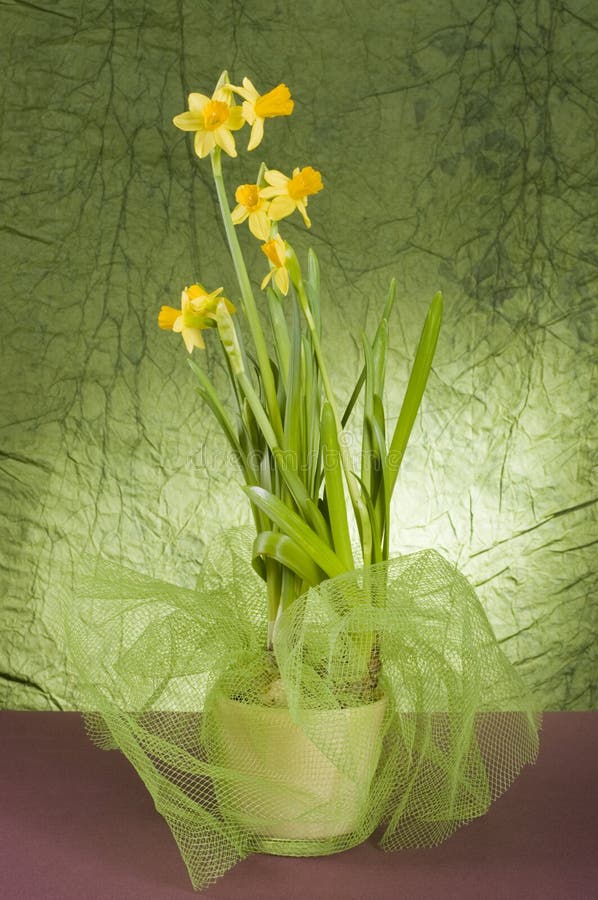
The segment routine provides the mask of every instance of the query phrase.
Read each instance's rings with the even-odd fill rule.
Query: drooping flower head
[[[277,286],[283,295],[287,295],[289,288],[289,273],[286,264],[286,259],[287,249],[284,241],[279,234],[260,247],[271,263],[272,267],[261,283],[261,287],[263,290],[273,277]]]
[[[221,295],[223,289],[222,286],[209,294],[201,284],[194,284],[181,291],[181,308],[177,309],[169,306],[162,306],[158,318],[159,327],[165,330],[171,330],[182,335],[187,350],[190,354],[195,346],[205,350],[205,343],[202,336],[201,331],[209,328],[216,327],[216,311],[219,302],[223,302],[230,313],[234,313],[236,309],[232,303]]]
[[[249,228],[253,235],[260,240],[265,241],[269,240],[271,221],[268,214],[270,203],[260,196],[260,190],[258,184],[243,184],[238,187],[235,193],[237,205],[232,211],[232,220],[235,225],[240,224],[247,219]]]
[[[323,188],[321,174],[310,166],[300,169],[296,167],[291,178],[276,170],[265,170],[264,178],[268,186],[260,190],[260,196],[265,199],[273,198],[269,210],[269,216],[275,222],[290,215],[297,209],[301,214],[307,227],[311,227],[311,223],[306,210],[308,197],[317,193]]]
[[[232,132],[243,127],[244,121],[241,106],[233,105],[233,96],[227,73],[223,72],[211,98],[201,93],[191,93],[188,97],[189,110],[174,117],[173,124],[182,131],[195,131],[194,150],[200,158],[206,157],[218,145],[231,157],[237,157],[235,142]]]
[[[231,89],[243,98],[242,113],[246,122],[252,126],[250,138],[247,149],[251,151],[259,145],[263,137],[264,119],[280,116],[289,116],[292,112],[295,105],[288,88],[283,82],[264,95],[260,95],[250,79],[246,77],[243,80],[243,86],[231,86]]]

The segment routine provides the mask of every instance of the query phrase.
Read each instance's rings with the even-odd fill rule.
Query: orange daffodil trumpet
[[[294,104],[288,87],[282,83],[264,95],[260,95],[248,77],[243,79],[243,86],[230,86],[232,90],[243,98],[242,110],[243,118],[251,127],[251,134],[247,149],[250,151],[254,149],[261,143],[263,136],[265,119],[281,116],[288,116],[293,112]]]
[[[310,165],[301,169],[297,167],[293,170],[293,174],[290,178],[277,170],[265,170],[264,178],[268,186],[260,190],[260,196],[265,199],[273,198],[269,210],[269,216],[275,222],[290,215],[297,209],[301,214],[307,227],[311,227],[311,223],[306,210],[308,197],[317,193],[323,188],[321,174]]]
[[[289,288],[289,272],[287,268],[287,248],[285,243],[281,236],[277,235],[266,243],[262,245],[261,249],[270,261],[272,268],[262,281],[260,286],[262,291],[267,285],[272,278],[283,295],[287,296]]]
[[[249,228],[252,234],[260,240],[265,241],[269,240],[271,223],[268,213],[270,204],[260,196],[260,190],[258,184],[245,184],[239,186],[234,194],[238,204],[232,211],[232,220],[235,225],[240,224],[247,219]]]
[[[205,350],[205,344],[200,331],[217,326],[216,315],[218,304],[223,302],[230,314],[236,311],[234,305],[220,294],[223,290],[222,286],[209,294],[201,284],[194,284],[181,291],[181,308],[177,309],[169,306],[162,306],[158,318],[159,328],[166,330],[171,330],[182,335],[188,353],[192,353],[194,347]]]

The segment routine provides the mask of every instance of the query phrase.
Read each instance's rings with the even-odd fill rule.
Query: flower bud
[[[285,264],[294,287],[297,291],[302,281],[302,275],[300,265],[296,255],[291,245],[285,241]]]

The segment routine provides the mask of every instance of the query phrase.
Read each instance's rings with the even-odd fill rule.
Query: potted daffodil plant
[[[357,823],[380,752],[379,735],[387,706],[381,683],[384,661],[376,625],[348,632],[352,665],[327,671],[327,653],[313,661],[313,678],[330,678],[330,708],[309,709],[309,691],[304,692],[304,717],[292,714],[277,662],[277,634],[284,631],[294,605],[326,582],[369,570],[390,559],[391,500],[407,445],[422,400],[436,348],[442,313],[441,293],[431,300],[397,419],[391,424],[384,405],[390,323],[397,288],[393,279],[372,335],[361,334],[363,360],[350,393],[342,401],[335,389],[335,370],[326,349],[318,260],[312,249],[302,261],[285,234],[285,222],[292,216],[310,229],[310,214],[324,185],[322,174],[311,165],[274,168],[257,163],[254,183],[225,185],[223,166],[237,158],[238,132],[249,128],[248,152],[261,148],[266,121],[293,114],[294,101],[284,83],[262,94],[248,78],[235,85],[223,71],[212,95],[190,93],[187,110],[174,118],[176,128],[192,133],[197,158],[209,161],[237,284],[207,285],[191,279],[182,287],[179,306],[162,305],[158,326],[182,336],[199,395],[219,423],[240,469],[256,529],[250,561],[263,583],[267,613],[262,660],[254,666],[255,683],[223,690],[214,711],[214,741],[227,765],[237,773],[236,788],[220,800],[224,816],[263,836],[261,847],[277,853],[272,844],[320,841],[326,853],[326,840],[350,833]],[[338,731],[342,753],[351,754],[351,741],[359,744],[363,767],[350,779],[322,741],[313,738],[323,724]],[[230,386],[229,396],[221,397],[200,357],[205,353],[222,353]],[[263,269],[250,277],[241,246],[257,239],[263,252]],[[308,816],[316,793],[338,812],[329,823]],[[269,823],[251,801],[255,778],[261,779],[263,807],[276,806]],[[281,777],[292,786],[283,809],[275,804]],[[347,434],[360,439],[360,453],[355,461]],[[362,577],[358,593],[368,593],[368,578]],[[267,766],[275,746],[274,775]]]

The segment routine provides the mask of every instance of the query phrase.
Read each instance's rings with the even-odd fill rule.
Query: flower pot
[[[283,855],[320,855],[361,842],[367,835],[363,832],[362,819],[367,808],[370,788],[380,755],[383,720],[387,704],[386,696],[372,703],[349,708],[326,710],[302,710],[300,725],[293,721],[287,708],[266,707],[221,697],[216,701],[214,718],[221,763],[231,773],[229,779],[223,779],[217,787],[220,811],[226,820],[239,826],[252,835],[255,850]]]

